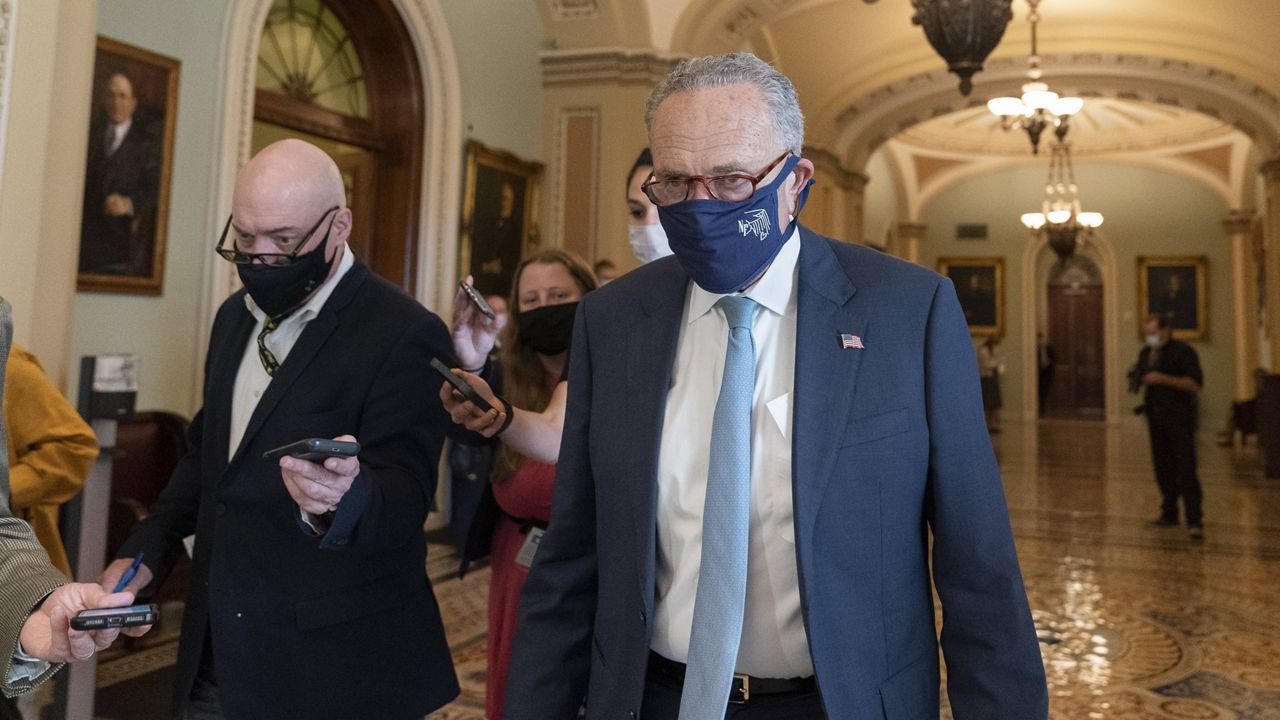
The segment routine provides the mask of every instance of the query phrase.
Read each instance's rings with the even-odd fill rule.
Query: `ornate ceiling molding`
[[[550,6],[554,17],[558,20],[574,20],[599,18],[600,14],[600,8],[597,0],[551,0]]]
[[[654,85],[665,76],[679,59],[666,57],[650,52],[635,52],[617,48],[599,48],[586,50],[545,51],[541,57],[544,87],[609,83]]]
[[[1164,104],[1209,115],[1235,127],[1259,145],[1265,155],[1271,155],[1280,145],[1280,99],[1256,83],[1212,67],[1171,59],[1113,53],[1076,53],[1044,55],[1042,64],[1056,91],[1087,97],[1108,97]],[[834,145],[848,167],[861,167],[873,149],[904,130],[926,120],[981,105],[987,97],[1016,92],[1026,75],[1022,58],[1004,57],[991,60],[972,97],[966,98],[956,94],[949,74],[940,69],[904,78],[882,86],[847,105],[835,118],[838,136]]]

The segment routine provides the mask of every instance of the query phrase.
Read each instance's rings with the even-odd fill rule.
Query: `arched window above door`
[[[335,14],[320,0],[275,0],[264,24],[258,58],[257,88],[307,104],[314,105],[348,116],[367,119],[371,116],[363,69],[350,33]]]

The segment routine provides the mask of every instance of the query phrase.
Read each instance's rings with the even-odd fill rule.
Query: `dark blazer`
[[[114,153],[106,155],[106,124],[95,123],[90,130],[85,184],[79,271],[91,273],[146,275],[151,273],[151,249],[154,239],[161,156],[160,123],[148,117],[145,112],[137,111],[129,130]],[[104,212],[105,197],[114,193],[129,197],[133,206],[133,216],[112,217]]]
[[[428,363],[434,355],[453,364],[449,335],[439,318],[357,262],[306,328],[258,403],[239,448],[228,463],[232,388],[255,321],[244,305],[244,290],[233,295],[221,306],[213,326],[205,370],[204,406],[190,425],[192,452],[181,461],[163,494],[120,551],[120,558],[146,551],[145,563],[162,578],[190,532],[197,535],[177,668],[176,706],[181,707],[190,693],[207,637],[211,637],[219,695],[227,718],[306,719],[420,718],[457,695],[458,687],[434,595],[426,576],[424,524],[435,488],[437,465],[448,419],[437,398],[439,379]],[[275,463],[261,458],[264,451],[307,437],[330,437],[352,433],[361,443],[361,473],[340,504],[328,533],[318,538],[305,531]]]
[[[1034,720],[1048,716],[1045,677],[1011,535],[999,472],[986,431],[969,333],[950,280],[863,247],[831,241],[801,228],[793,423],[794,538],[808,639],[826,714],[838,720],[920,720],[939,716],[939,670],[932,590],[936,585],[946,616],[941,642],[946,656],[950,700],[959,718]],[[586,697],[588,718],[638,718],[653,624],[657,468],[666,397],[683,314],[687,276],[673,257],[637,269],[583,299],[576,321],[567,415],[550,522],[522,594],[518,627],[508,681],[506,717],[511,720],[569,720]],[[840,334],[858,335],[866,349],[842,349]],[[932,585],[928,556],[930,531],[934,539]]]

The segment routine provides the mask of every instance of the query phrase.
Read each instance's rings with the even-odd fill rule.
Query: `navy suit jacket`
[[[939,716],[939,661],[932,590],[936,586],[943,608],[942,644],[956,719],[1031,720],[1048,716],[1043,667],[1014,548],[998,467],[985,429],[975,358],[962,312],[949,279],[875,251],[830,240],[801,228],[793,409],[793,487],[796,553],[804,618],[823,705],[832,720],[920,720]],[[653,619],[657,468],[665,407],[689,279],[673,257],[643,266],[583,299],[575,325],[567,416],[548,530],[524,587],[507,689],[506,715],[509,720],[570,719],[585,697],[589,718],[639,718]],[[842,349],[840,334],[859,335],[864,349]]]
[[[437,463],[449,418],[436,398],[440,378],[428,365],[433,355],[453,363],[450,336],[439,318],[357,261],[306,328],[271,380],[251,416],[239,447],[228,460],[233,386],[255,323],[239,290],[221,305],[213,325],[205,369],[204,406],[190,426],[191,451],[178,465],[162,495],[119,552],[121,558],[145,552],[144,562],[160,578],[169,570],[183,537],[194,532],[196,539],[176,671],[175,709],[180,716],[210,638],[222,708],[228,718],[274,720],[313,718],[420,718],[458,695],[458,687],[439,612],[426,573],[424,525],[435,489]],[[319,537],[305,531],[276,462],[263,459],[263,452],[306,437],[332,437],[349,432],[361,442],[360,473],[340,503],[328,533]]]

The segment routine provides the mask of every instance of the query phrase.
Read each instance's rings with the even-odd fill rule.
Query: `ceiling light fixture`
[[[1070,257],[1082,240],[1103,223],[1103,215],[1098,212],[1083,212],[1081,208],[1070,152],[1070,144],[1064,141],[1053,142],[1049,173],[1041,212],[1021,214],[1021,222],[1036,234],[1046,234],[1051,248],[1062,258]]]
[[[929,42],[948,64],[948,69],[960,77],[960,93],[967,96],[972,91],[972,76],[983,68],[984,61],[1000,41],[1012,16],[1011,0],[911,0],[915,13],[912,19],[913,24],[922,26]]]
[[[1020,126],[1028,135],[1032,145],[1033,153],[1037,154],[1041,135],[1049,126],[1053,126],[1056,138],[1060,142],[1065,141],[1069,126],[1069,118],[1081,110],[1084,101],[1078,97],[1060,97],[1057,92],[1050,91],[1048,85],[1041,80],[1042,74],[1037,47],[1037,26],[1039,19],[1038,6],[1041,0],[1026,0],[1030,9],[1028,20],[1031,26],[1031,53],[1028,57],[1028,72],[1029,82],[1023,85],[1021,97],[997,97],[986,103],[991,112],[1001,117],[1004,131]]]

